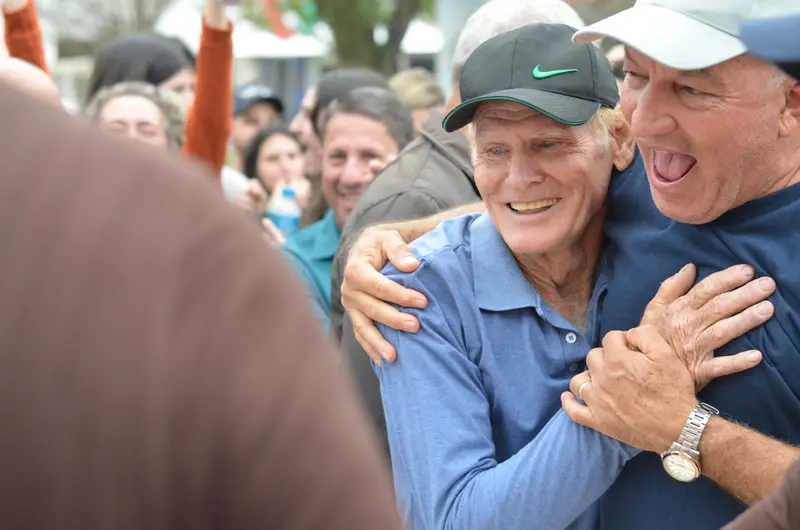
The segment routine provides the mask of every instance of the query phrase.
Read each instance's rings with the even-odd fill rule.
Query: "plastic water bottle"
[[[298,230],[299,223],[302,211],[296,199],[296,192],[292,187],[286,186],[280,192],[275,194],[268,206],[267,212],[267,216],[283,235],[288,238]]]

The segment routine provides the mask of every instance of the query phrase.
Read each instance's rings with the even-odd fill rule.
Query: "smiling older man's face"
[[[626,77],[621,94],[621,109],[630,123],[644,160],[654,200],[659,209],[670,218],[683,222],[699,224],[709,222],[732,208],[785,187],[795,175],[797,160],[791,160],[798,146],[798,121],[800,117],[800,92],[791,81],[781,81],[773,67],[752,57],[742,56],[705,70],[686,72],[669,68],[629,48],[625,62]]]
[[[591,223],[602,223],[606,193],[614,162],[615,142],[598,139],[591,125],[572,127],[561,124],[524,106],[509,102],[487,102],[479,106],[474,123],[475,142],[474,151],[476,184],[497,229],[515,255],[537,255],[564,250],[579,242]]]

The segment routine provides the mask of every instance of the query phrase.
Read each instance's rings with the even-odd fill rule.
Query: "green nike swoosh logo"
[[[578,69],[569,69],[546,71],[540,71],[538,63],[533,71],[533,77],[536,79],[544,79],[559,75],[570,73],[578,73]]]

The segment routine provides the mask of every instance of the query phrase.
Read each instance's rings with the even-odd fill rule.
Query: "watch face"
[[[670,476],[676,480],[683,482],[691,482],[697,479],[700,474],[699,468],[693,460],[687,456],[681,453],[670,453],[663,458],[663,464],[665,469]]]

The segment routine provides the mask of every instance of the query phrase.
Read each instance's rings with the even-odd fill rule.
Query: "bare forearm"
[[[379,231],[394,230],[399,232],[405,242],[409,243],[426,234],[433,230],[443,221],[454,218],[475,213],[481,213],[485,211],[485,207],[482,201],[445,211],[429,217],[417,220],[383,224],[372,227],[368,230]]]
[[[778,487],[787,471],[800,456],[800,449],[773,439],[740,425],[715,417],[710,420],[701,440],[700,447],[704,474],[742,502],[749,505],[768,495]]]

